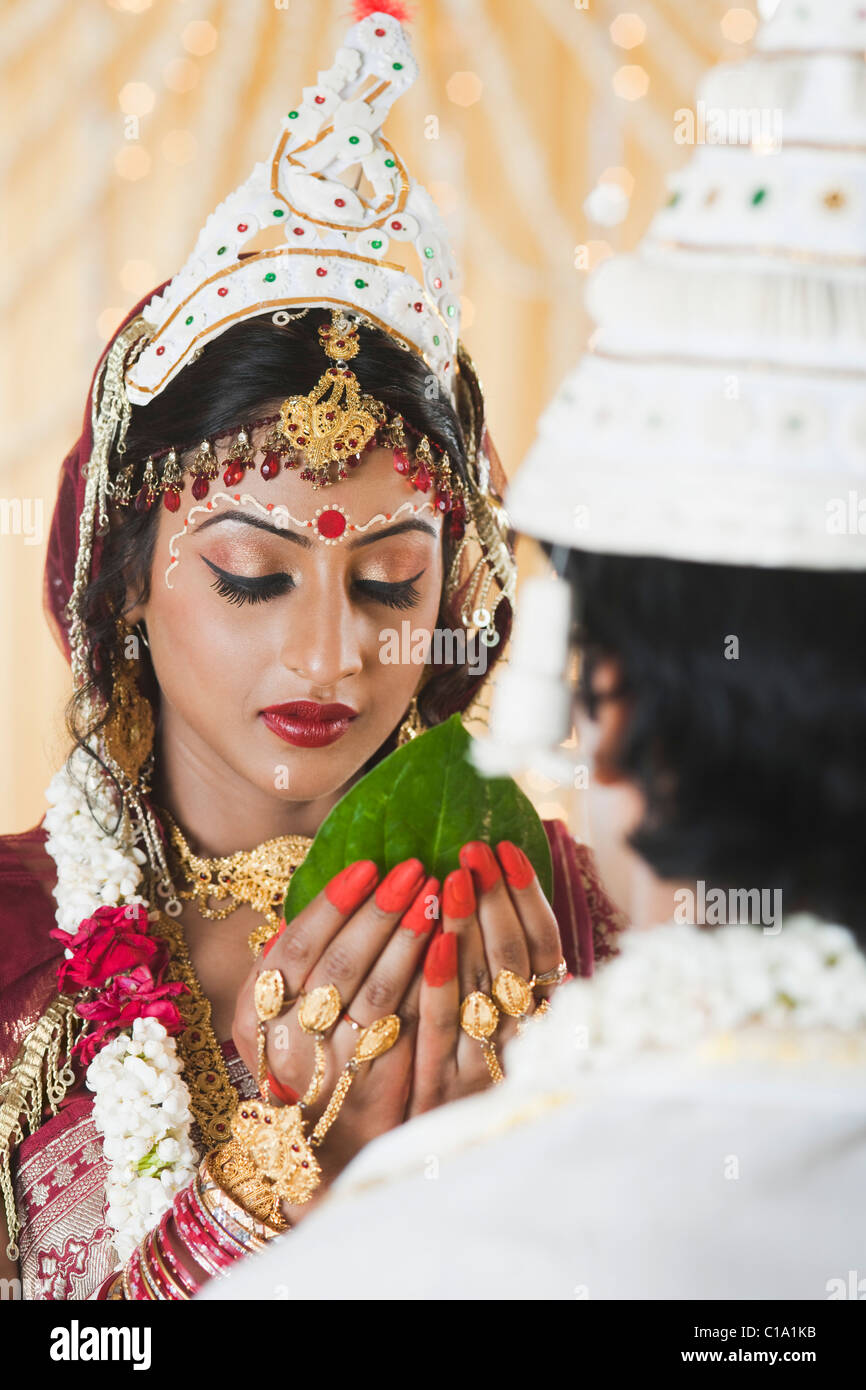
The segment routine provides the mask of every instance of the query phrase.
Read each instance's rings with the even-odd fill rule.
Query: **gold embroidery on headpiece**
[[[305,454],[306,465],[300,476],[313,482],[314,488],[332,483],[331,464],[338,464],[338,478],[346,478],[348,468],[359,461],[361,452],[373,437],[386,415],[384,406],[375,398],[362,394],[358,378],[345,364],[356,356],[360,350],[358,325],[351,323],[341,311],[332,309],[332,323],[318,328],[323,350],[337,365],[327,368],[308,396],[291,396],[282,404],[280,430],[293,446]]]

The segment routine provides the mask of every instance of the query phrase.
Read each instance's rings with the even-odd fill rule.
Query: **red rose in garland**
[[[100,988],[114,976],[127,973],[141,965],[147,965],[158,979],[168,962],[168,952],[165,944],[148,935],[148,921],[146,909],[140,905],[128,905],[123,907],[107,906],[97,909],[93,916],[84,920],[74,937],[57,928],[50,935],[64,943],[72,955],[63,962],[58,971],[58,988],[65,993],[71,985],[74,989]]]
[[[147,911],[142,905],[104,906],[82,922],[74,937],[58,928],[51,935],[64,942],[71,955],[63,961],[58,972],[59,990],[98,990],[96,997],[77,1002],[76,1014],[99,1025],[76,1042],[74,1052],[86,1067],[103,1046],[139,1018],[155,1018],[171,1036],[183,1030],[184,1021],[173,999],[190,992],[184,983],[163,981],[170,957],[165,943],[150,936]]]

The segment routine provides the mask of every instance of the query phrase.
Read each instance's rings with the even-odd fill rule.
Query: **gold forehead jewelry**
[[[180,898],[193,901],[201,915],[209,920],[223,920],[245,903],[266,919],[249,934],[250,949],[257,955],[266,941],[275,935],[282,923],[281,912],[292,874],[304,861],[313,841],[306,836],[288,835],[269,840],[249,851],[240,851],[230,856],[211,858],[195,855],[171,815],[163,810],[160,815],[167,827],[179,869],[186,883],[176,890]],[[210,901],[223,902],[228,899],[227,905],[215,908]]]
[[[378,1019],[361,1031],[353,1055],[346,1064],[339,1078],[326,1108],[312,1132],[309,1143],[313,1146],[319,1146],[336,1119],[357,1074],[363,1064],[368,1063],[385,1054],[398,1040],[401,1026],[399,1016],[392,1014]]]
[[[302,1110],[314,1103],[318,1096],[326,1067],[324,1047],[324,1037],[337,1021],[343,1008],[341,997],[336,987],[331,984],[315,988],[303,997],[298,1014],[298,1020],[302,1029],[314,1038],[315,1050],[314,1072],[306,1092],[298,1103]]]
[[[491,1078],[496,1085],[505,1079],[493,1044],[490,1040],[498,1027],[499,1021],[499,1012],[495,1001],[481,991],[473,991],[463,1000],[460,1009],[460,1026],[469,1037],[480,1043]]]
[[[341,310],[332,310],[332,322],[319,327],[319,332],[324,352],[336,365],[327,368],[310,393],[305,396],[295,395],[284,401],[281,408],[281,431],[295,449],[304,451],[306,463],[299,476],[312,482],[315,488],[332,483],[331,468],[336,463],[338,480],[347,477],[347,468],[360,461],[360,455],[388,415],[385,406],[374,397],[363,394],[358,379],[346,364],[356,356],[360,349],[358,324],[350,322]]]

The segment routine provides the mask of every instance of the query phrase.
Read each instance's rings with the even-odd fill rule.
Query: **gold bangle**
[[[267,1236],[258,1235],[258,1230],[264,1229],[250,1214],[212,1181],[205,1181],[200,1170],[194,1181],[194,1189],[197,1197],[207,1215],[237,1247],[239,1252],[244,1254],[264,1249],[277,1232],[269,1229]]]
[[[210,1211],[216,1203],[234,1220],[241,1229],[250,1233],[251,1240],[261,1242],[261,1248],[272,1238],[287,1229],[288,1225],[280,1215],[280,1225],[273,1225],[259,1219],[238,1200],[229,1186],[233,1169],[233,1151],[223,1159],[219,1158],[227,1144],[205,1156],[200,1169],[202,1199]]]

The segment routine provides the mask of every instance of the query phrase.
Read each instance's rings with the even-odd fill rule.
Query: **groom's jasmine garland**
[[[509,1077],[515,1086],[534,1082],[542,1065],[554,1086],[614,1067],[638,1056],[696,1049],[706,1057],[734,1055],[750,1036],[771,1046],[774,1037],[790,1050],[792,1033],[801,1039],[804,1052],[866,1029],[866,960],[850,930],[800,913],[788,919],[778,934],[765,934],[751,926],[732,925],[711,929],[676,923],[624,934],[619,956],[590,981],[576,981],[557,998],[555,1009],[509,1049]]]
[[[111,1168],[106,1182],[107,1218],[114,1231],[113,1242],[121,1263],[127,1260],[140,1240],[170,1208],[175,1194],[193,1179],[198,1158],[190,1141],[190,1100],[174,1038],[184,1025],[174,1000],[187,986],[163,980],[170,956],[164,943],[151,935],[147,901],[141,896],[143,852],[135,848],[122,850],[114,836],[101,828],[117,819],[114,795],[83,750],[76,750],[48,787],[47,849],[57,864],[57,938],[66,942],[66,955],[57,976],[60,992],[80,991],[74,1012],[86,1022],[73,1051],[87,1069],[87,1085],[95,1094],[93,1118],[104,1139],[104,1155]]]

